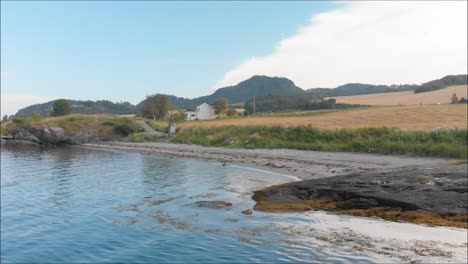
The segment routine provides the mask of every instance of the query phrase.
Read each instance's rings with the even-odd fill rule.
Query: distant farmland
[[[446,104],[450,102],[450,99],[455,92],[460,99],[463,96],[467,96],[468,85],[462,85],[460,86],[453,86],[438,90],[429,92],[419,93],[416,94],[412,91],[389,93],[372,94],[351,96],[344,96],[334,97],[338,103],[358,104],[369,105],[407,105],[430,104]]]
[[[453,128],[466,129],[467,125],[467,105],[423,105],[375,107],[333,111],[316,111],[260,116],[254,117],[225,119],[205,121],[190,121],[179,124],[179,128],[198,127],[215,127],[231,125],[242,126],[260,125],[275,126],[288,126],[311,125],[320,128],[336,129],[341,128],[380,127],[384,126],[391,127],[396,127],[404,129],[432,129],[440,127],[448,127]]]

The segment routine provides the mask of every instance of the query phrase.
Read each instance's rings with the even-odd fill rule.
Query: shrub
[[[128,124],[122,123],[123,124],[118,124],[114,126],[113,127],[115,133],[123,136],[127,136],[134,133],[139,132],[135,128]]]

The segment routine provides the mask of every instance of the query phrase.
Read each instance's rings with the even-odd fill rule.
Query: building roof
[[[206,105],[210,107],[212,106],[206,103],[202,103],[201,105],[197,106],[197,108],[203,106],[204,105]]]

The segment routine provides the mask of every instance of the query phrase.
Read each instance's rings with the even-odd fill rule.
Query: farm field
[[[459,86],[452,86],[439,90],[429,92],[419,93],[416,94],[412,91],[388,93],[373,94],[349,96],[342,96],[334,97],[338,103],[373,105],[408,105],[431,104],[446,104],[450,102],[450,99],[455,92],[459,99],[460,98],[467,95],[468,85],[461,85]]]
[[[289,126],[311,125],[315,127],[329,129],[350,128],[373,127],[394,127],[413,130],[420,129],[428,130],[443,127],[466,129],[467,125],[467,105],[424,105],[392,106],[376,107],[342,110],[334,110],[314,112],[303,112],[260,116],[254,117],[225,119],[206,121],[195,121],[185,122],[178,125],[181,129],[192,127],[215,127],[232,125],[239,126],[248,126],[259,125],[291,127]]]

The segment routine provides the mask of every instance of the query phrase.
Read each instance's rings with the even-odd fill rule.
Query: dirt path
[[[150,126],[143,120],[137,120],[136,122],[142,126],[145,130],[146,133],[150,135],[154,135],[160,137],[164,135],[164,133],[160,132],[155,130]]]
[[[428,167],[445,163],[449,160],[437,158],[423,158],[400,156],[390,156],[371,154],[323,152],[317,151],[306,151],[286,149],[257,149],[253,150],[224,148],[206,147],[196,145],[174,144],[170,143],[148,142],[140,143],[118,142],[107,142],[103,143],[85,144],[85,146],[104,148],[109,148],[148,153],[153,153],[158,155],[176,157],[193,158],[212,161],[217,161],[224,165],[233,164],[241,164],[254,167],[258,167],[283,174],[293,175],[305,180],[310,179],[315,179],[365,171],[390,171],[397,168],[412,167]]]

